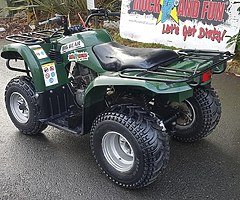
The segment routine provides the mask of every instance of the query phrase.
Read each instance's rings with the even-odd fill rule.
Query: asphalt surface
[[[140,199],[219,199],[235,200],[240,199],[240,99],[240,78],[226,74],[215,76],[213,85],[217,90],[222,102],[222,117],[219,125],[210,136],[205,139],[193,144],[183,144],[171,140],[171,155],[170,162],[167,169],[160,175],[156,182],[145,188],[134,190],[128,190],[118,187],[106,178],[99,170],[91,154],[89,143],[89,136],[78,137],[56,129],[51,127],[47,128],[41,136],[31,137],[20,134],[18,130],[14,127],[7,114],[4,102],[4,90],[6,85],[10,79],[19,74],[6,69],[4,60],[0,60],[0,121],[0,199],[64,199],[68,200],[81,199],[127,199],[131,200]]]

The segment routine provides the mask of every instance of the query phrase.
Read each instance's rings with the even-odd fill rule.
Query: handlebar
[[[85,27],[79,26],[68,27],[68,21],[66,16],[60,15],[56,15],[56,16],[47,20],[40,22],[39,21],[39,25],[42,25],[54,23],[56,22],[56,23],[64,28],[64,35],[68,35],[79,32],[83,31]],[[99,9],[94,9],[90,10],[90,13],[87,18],[85,22],[85,23],[87,27],[89,23],[92,18],[96,16],[100,17],[104,17],[107,18],[111,16],[115,17],[119,17],[120,15],[120,13],[118,12],[112,12],[106,9],[101,8]]]
[[[87,18],[85,22],[86,25],[88,25],[91,19],[92,18],[97,16],[101,17],[105,17],[107,18],[111,16],[116,17],[120,17],[120,12],[112,12],[106,9],[92,9],[94,10],[90,10],[90,14]]]
[[[44,21],[40,22],[39,21],[39,25],[43,25],[57,22],[57,23],[61,21],[62,20],[62,16],[60,15],[58,15],[54,17]]]

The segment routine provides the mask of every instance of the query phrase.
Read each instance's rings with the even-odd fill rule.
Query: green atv
[[[181,50],[177,52],[171,50],[130,48],[114,42],[108,32],[102,29],[96,30],[87,27],[93,17],[106,17],[118,15],[103,9],[93,9],[90,13],[84,25],[69,27],[66,16],[57,16],[39,24],[57,23],[63,27],[56,30],[45,30],[8,36],[6,39],[14,43],[3,46],[1,57],[7,60],[6,65],[10,70],[26,73],[26,76],[20,76],[12,79],[6,87],[5,96],[6,107],[11,120],[22,133],[29,135],[35,135],[40,133],[49,125],[68,132],[78,135],[90,134],[90,143],[93,155],[104,174],[115,183],[126,188],[139,188],[154,182],[169,160],[169,136],[182,142],[193,142],[201,139],[211,133],[218,123],[221,115],[221,103],[215,91],[211,86],[212,75],[224,72],[228,61],[233,55],[228,52],[191,50]],[[12,60],[23,60],[25,65],[21,67],[12,66]]]

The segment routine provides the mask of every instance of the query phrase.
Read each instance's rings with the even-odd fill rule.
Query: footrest
[[[82,133],[82,117],[79,115],[65,115],[60,117],[52,119],[49,121],[47,123],[52,126],[62,130],[65,131],[75,134],[79,134],[78,135]]]

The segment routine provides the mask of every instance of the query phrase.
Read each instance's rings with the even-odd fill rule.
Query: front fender
[[[37,91],[43,91],[45,88],[44,79],[42,75],[42,71],[40,62],[39,61],[34,54],[34,52],[27,46],[23,44],[17,43],[13,43],[15,44],[9,44],[4,46],[2,50],[1,57],[3,57],[5,59],[20,59],[24,60],[29,69],[30,69],[35,86]]]
[[[56,87],[60,85],[64,85],[68,83],[68,79],[65,68],[64,67],[64,63],[58,64],[53,61],[47,56],[40,57],[38,58],[35,52],[37,49],[41,49],[47,53],[47,48],[51,48],[47,46],[43,47],[39,45],[34,45],[28,46],[23,44],[17,43],[12,43],[14,44],[9,44],[4,46],[2,50],[1,56],[5,59],[17,59],[24,60],[25,64],[31,72],[32,79],[33,79],[36,91],[39,92],[45,91],[47,89],[51,89]],[[58,77],[57,83],[53,85],[48,85],[48,87],[45,83],[43,71],[43,66],[46,64],[52,64],[50,63],[54,63],[55,67]]]
[[[85,107],[88,107],[95,103],[101,101],[104,97],[106,90],[106,88],[110,86],[137,87],[140,89],[144,89],[156,94],[161,94],[168,95],[170,100],[181,101],[185,100],[193,95],[193,89],[186,83],[169,83],[159,82],[140,80],[135,79],[123,78],[118,76],[118,73],[113,73],[115,74],[110,74],[102,75],[98,77],[90,84],[85,92]]]

